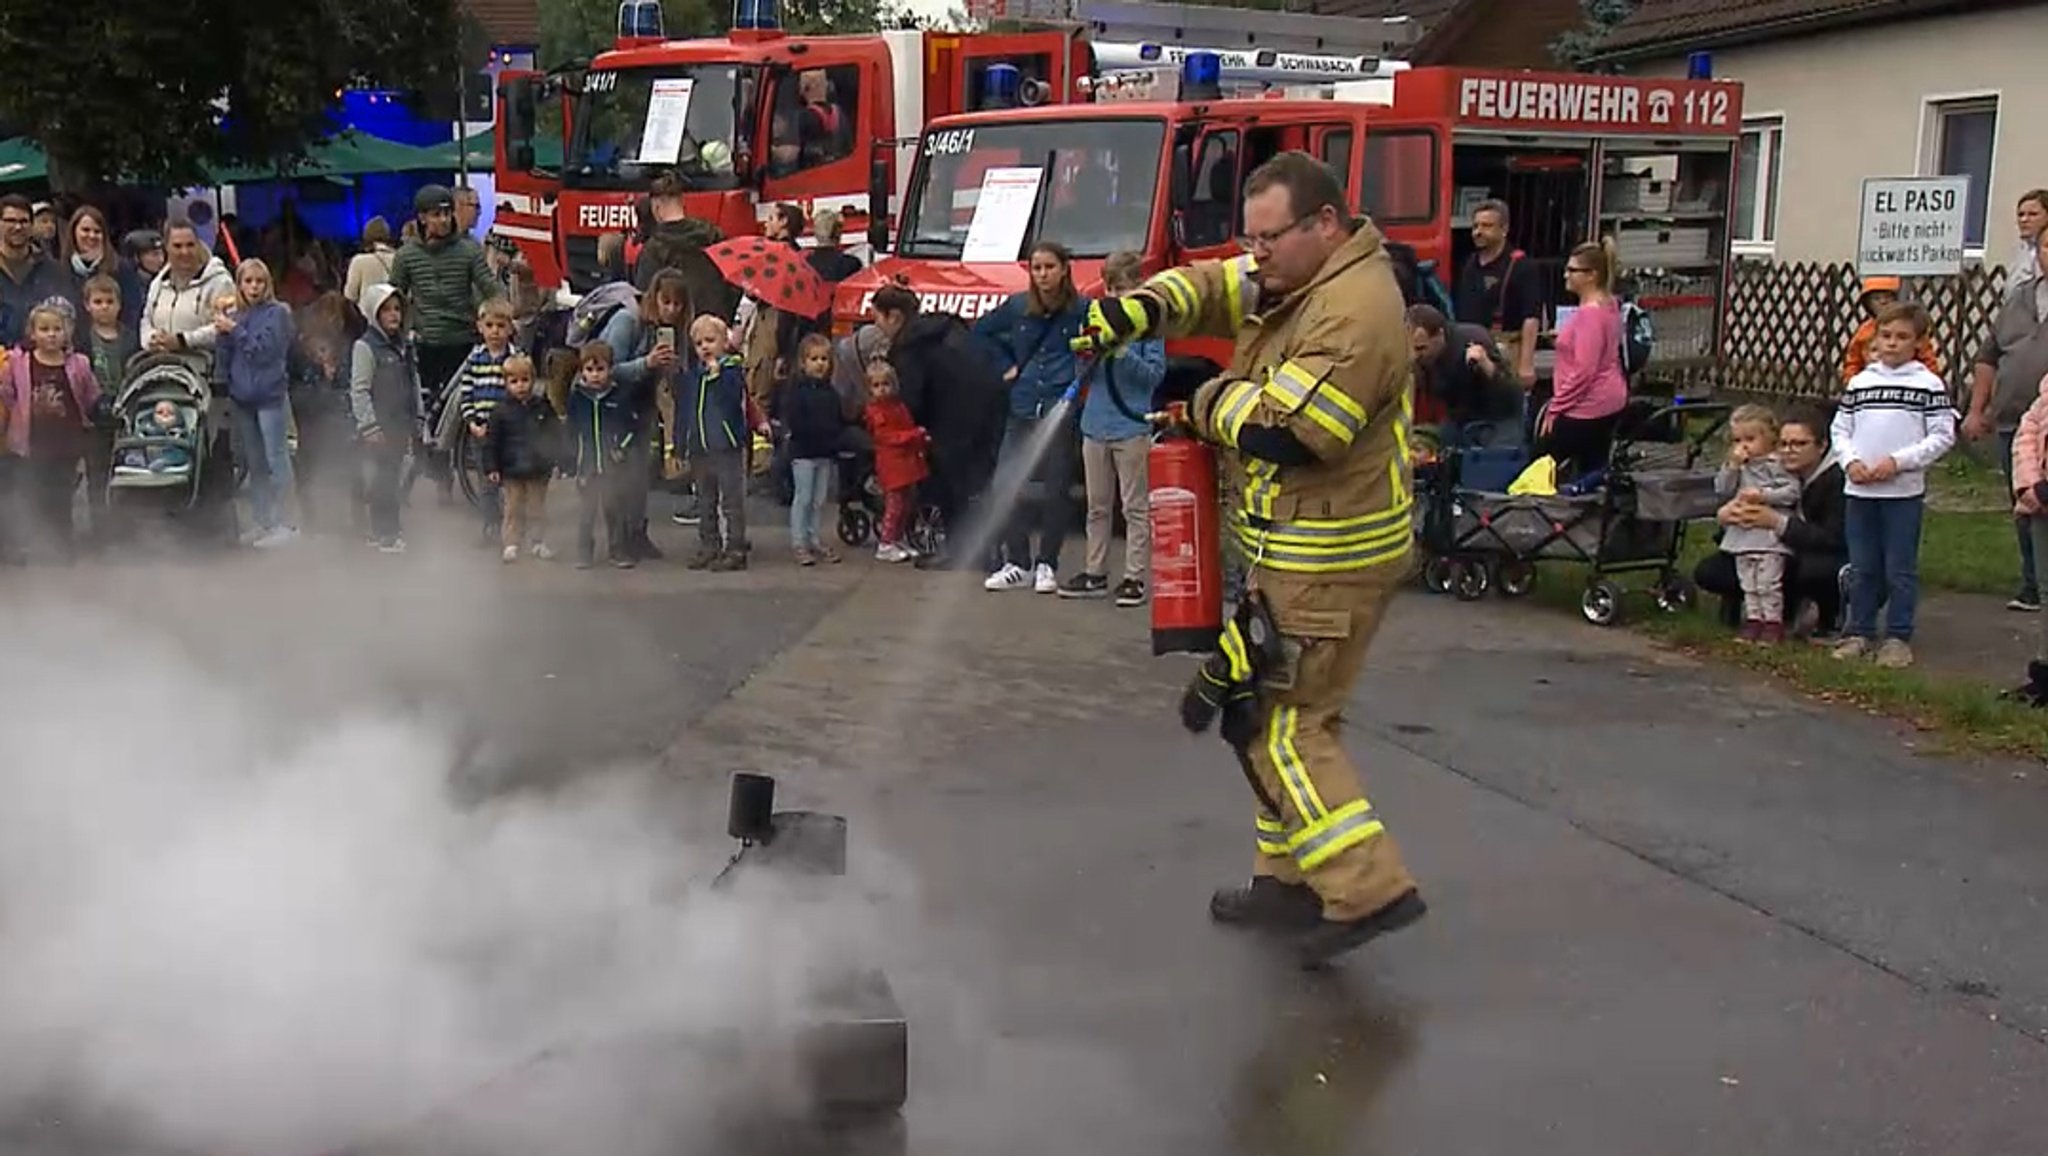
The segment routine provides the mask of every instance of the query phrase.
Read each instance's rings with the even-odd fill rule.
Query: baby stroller
[[[1492,590],[1517,598],[1532,589],[1538,561],[1563,560],[1580,564],[1586,571],[1581,610],[1587,621],[1604,627],[1618,620],[1623,591],[1612,576],[1638,572],[1655,572],[1650,589],[1662,609],[1673,612],[1691,603],[1695,593],[1679,567],[1687,523],[1712,518],[1718,507],[1712,467],[1700,464],[1706,445],[1725,425],[1731,406],[1636,398],[1621,415],[1607,463],[1552,493],[1512,495],[1505,492],[1510,473],[1485,459],[1463,460],[1473,449],[1453,453],[1418,475],[1419,540],[1427,556],[1423,579],[1429,589],[1472,601]]]
[[[885,496],[876,474],[872,448],[843,449],[838,456],[838,489],[840,504],[837,532],[842,542],[855,549],[866,545],[877,532],[885,514]],[[921,556],[938,554],[945,542],[946,529],[939,508],[923,499],[921,487],[905,535],[905,545]]]
[[[132,360],[108,411],[115,426],[108,504],[123,516],[154,513],[185,522],[184,534],[195,543],[234,544],[238,531],[233,500],[236,487],[230,428],[223,399],[216,399],[205,372],[189,360],[173,354],[147,354]],[[177,432],[166,433],[154,416],[161,402],[176,413]]]

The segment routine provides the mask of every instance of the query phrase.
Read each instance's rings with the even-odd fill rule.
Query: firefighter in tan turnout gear
[[[1390,834],[1367,799],[1337,734],[1341,713],[1389,601],[1405,574],[1411,546],[1410,359],[1400,292],[1376,228],[1350,215],[1339,179],[1308,154],[1289,151],[1258,167],[1245,186],[1245,256],[1164,271],[1129,296],[1098,300],[1077,348],[1095,352],[1147,334],[1228,336],[1236,339],[1233,360],[1222,376],[1202,386],[1177,420],[1221,450],[1234,509],[1227,515],[1249,564],[1248,592],[1182,703],[1183,722],[1197,732],[1215,723],[1241,759],[1258,797],[1255,868],[1249,884],[1216,893],[1210,910],[1217,921],[1299,934],[1300,963],[1312,968],[1419,918],[1426,908]]]

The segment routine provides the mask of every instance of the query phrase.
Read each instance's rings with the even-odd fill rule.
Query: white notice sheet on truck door
[[[686,133],[686,122],[694,81],[688,78],[666,78],[653,80],[637,162],[643,165],[655,164],[668,165],[677,163]]]
[[[996,167],[985,172],[961,256],[962,262],[1013,263],[1021,258],[1020,250],[1035,209],[1042,172],[1042,167]]]

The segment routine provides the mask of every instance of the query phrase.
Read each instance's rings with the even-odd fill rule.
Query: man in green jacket
[[[405,242],[392,261],[390,282],[411,305],[411,324],[415,335],[426,430],[438,427],[445,388],[458,372],[477,342],[476,313],[485,301],[503,294],[503,287],[490,272],[482,246],[457,228],[455,196],[446,186],[422,186],[415,198],[419,240]],[[452,491],[454,477],[449,462],[436,461],[436,475],[445,496]]]

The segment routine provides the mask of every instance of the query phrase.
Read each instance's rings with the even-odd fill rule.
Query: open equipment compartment
[[[1730,243],[1729,220],[1735,173],[1734,142],[1723,138],[1694,138],[1659,140],[1603,140],[1599,145],[1601,179],[1598,191],[1600,232],[1613,238],[1622,275],[1621,291],[1651,313],[1656,337],[1645,377],[1675,390],[1710,372],[1717,358],[1726,305]]]
[[[1554,329],[1557,306],[1563,302],[1562,268],[1571,248],[1588,237],[1594,202],[1592,175],[1597,164],[1593,137],[1453,131],[1451,155],[1452,177],[1450,227],[1451,264],[1445,273],[1447,289],[1475,251],[1471,237],[1471,213],[1483,200],[1498,200],[1510,206],[1509,245],[1529,264],[1540,310],[1540,328],[1546,336]]]

